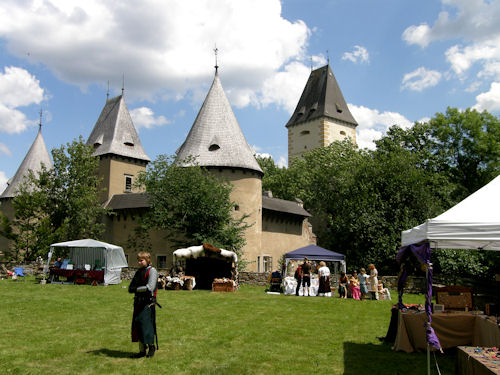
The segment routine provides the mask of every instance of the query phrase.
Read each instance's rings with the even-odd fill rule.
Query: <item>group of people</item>
[[[378,272],[374,264],[369,264],[368,269],[370,273],[367,275],[365,268],[361,268],[359,274],[355,269],[349,279],[345,273],[346,272],[341,272],[338,291],[340,298],[347,298],[349,293],[353,299],[360,300],[366,299],[368,295],[371,300],[387,299],[391,299],[389,289],[385,288],[384,287],[382,282],[378,280]]]
[[[308,258],[306,256],[303,263],[299,264],[295,272],[294,277],[297,281],[297,285],[295,293],[298,297],[302,287],[302,296],[311,296],[311,278],[312,266],[309,262]],[[318,271],[319,281],[318,296],[331,297],[330,276],[330,269],[326,265],[325,261],[320,261]]]
[[[378,272],[374,264],[368,265],[369,275],[364,268],[361,268],[359,274],[355,269],[349,278],[345,272],[341,272],[339,280],[338,292],[340,298],[346,298],[351,297],[357,300],[369,299],[373,300],[386,299],[390,299],[390,293],[388,289],[383,286],[382,282],[378,280]],[[303,263],[298,265],[294,275],[297,282],[296,293],[297,297],[302,289],[302,296],[311,296],[311,274],[312,266],[306,257]],[[331,296],[330,277],[330,270],[324,261],[320,261],[318,271],[319,281],[318,296]]]

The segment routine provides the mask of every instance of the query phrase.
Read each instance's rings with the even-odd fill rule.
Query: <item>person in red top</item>
[[[135,293],[134,300],[134,305],[131,334],[132,332],[132,342],[139,342],[139,353],[132,355],[133,358],[152,357],[155,352],[155,336],[156,338],[156,349],[158,345],[158,341],[156,335],[156,316],[155,311],[157,288],[158,274],[155,268],[151,266],[150,254],[147,252],[138,252],[137,259],[139,268],[136,272],[129,286],[129,293]],[[147,355],[146,348],[148,349]]]
[[[297,283],[296,291],[295,292],[296,296],[299,296],[299,292],[302,284],[302,266],[299,264],[295,272],[294,277],[296,279]]]

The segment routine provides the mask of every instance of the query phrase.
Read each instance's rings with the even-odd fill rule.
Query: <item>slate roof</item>
[[[186,139],[177,152],[177,161],[181,162],[189,156],[194,156],[199,165],[207,167],[220,167],[243,168],[263,173],[254,155],[243,134],[223,89],[217,71],[212,85]]]
[[[94,146],[95,150],[92,156],[97,156],[111,154],[138,159],[149,162],[150,160],[143,148],[122,95],[108,100],[107,101],[86,143]]]
[[[150,207],[147,194],[145,193],[130,193],[126,194],[116,194],[112,196],[110,200],[106,203],[105,207],[115,210],[137,208],[146,208]],[[305,209],[295,202],[263,196],[262,199],[262,205],[263,209],[296,215],[304,217],[309,217],[311,216]]]
[[[339,86],[329,65],[327,65],[311,72],[311,73],[294,112],[290,119],[286,125],[288,127],[319,118],[325,117],[346,122],[354,126],[358,125],[356,121],[350,112]]]
[[[149,207],[148,196],[144,193],[130,193],[126,194],[114,194],[108,201],[105,205],[105,208],[109,208],[114,210],[136,208],[145,208]]]
[[[10,198],[15,196],[18,189],[24,178],[28,175],[28,171],[31,170],[36,173],[36,172],[41,171],[41,166],[42,162],[48,170],[53,167],[51,158],[47,150],[46,145],[41,132],[41,127],[40,125],[38,133],[33,143],[14,176],[10,179],[6,188],[0,196],[0,198]]]
[[[312,216],[302,207],[296,202],[275,198],[264,196],[262,196],[262,208],[265,209],[274,211],[283,212],[295,215],[306,217]]]

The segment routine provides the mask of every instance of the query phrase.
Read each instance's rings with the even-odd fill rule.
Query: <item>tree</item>
[[[389,129],[386,136],[376,142],[378,152],[391,152],[394,147],[402,147],[418,157],[421,167],[431,172],[445,173],[455,186],[452,197],[455,202],[460,201],[486,184],[500,173],[500,120],[486,111],[480,112],[469,109],[462,111],[455,108],[447,108],[445,113],[438,113],[426,123],[417,123],[411,128],[404,130],[396,126]]]
[[[239,252],[245,243],[244,232],[248,227],[245,223],[246,216],[237,219],[232,216],[235,205],[229,198],[233,187],[228,183],[220,180],[208,171],[200,166],[182,167],[171,157],[160,155],[156,160],[149,164],[148,169],[138,176],[138,185],[144,187],[149,200],[150,209],[143,218],[141,225],[146,228],[166,231],[169,238],[173,240],[180,246],[190,246],[194,244],[209,243],[232,251]]]
[[[93,148],[85,144],[81,136],[79,139],[51,151],[54,165],[52,169],[43,168],[36,175],[31,172],[19,188],[19,194],[14,198],[13,203],[15,215],[12,226],[17,238],[15,244],[16,250],[24,255],[24,259],[31,260],[39,255],[43,256],[47,254],[50,243],[83,238],[98,238],[104,229],[102,218],[107,212],[98,201],[98,180],[97,173],[98,159],[92,156]]]

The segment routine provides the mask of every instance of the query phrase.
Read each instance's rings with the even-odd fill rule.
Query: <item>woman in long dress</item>
[[[369,264],[368,268],[370,272],[369,281],[369,290],[371,297],[372,300],[377,300],[379,299],[378,290],[378,272],[375,267],[374,264]]]
[[[327,264],[323,261],[320,262],[320,267],[318,270],[319,280],[319,284],[318,295],[320,296],[331,297],[330,276],[330,269],[325,265]]]

